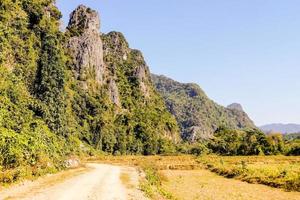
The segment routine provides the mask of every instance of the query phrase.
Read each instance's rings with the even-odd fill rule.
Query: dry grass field
[[[205,200],[263,200],[267,199],[290,200],[300,199],[299,187],[300,165],[300,157],[271,156],[233,157],[207,156],[199,157],[185,156],[116,156],[104,156],[89,160],[90,163],[92,161],[113,164],[134,166],[140,169],[144,174],[144,178],[141,182],[140,188],[152,199]]]
[[[210,170],[218,174],[226,177],[238,179],[250,183],[258,183],[270,186],[277,188],[282,188],[289,191],[296,191],[300,192],[300,157],[292,156],[289,157],[285,156],[242,156],[230,157],[208,156],[202,156],[197,159],[197,161],[203,164]]]
[[[278,189],[269,187],[264,185],[256,184],[251,184],[237,180],[233,179],[228,179],[217,175],[207,170],[180,170],[174,171],[170,170],[166,170],[162,172],[166,177],[166,181],[163,181],[162,185],[163,189],[170,193],[179,200],[266,200],[270,199],[275,200],[298,200],[300,197],[300,193],[296,192],[288,192]]]
[[[180,169],[199,169],[203,168],[203,165],[197,160],[195,156],[187,155],[183,155],[181,156],[108,156],[92,157],[87,160],[87,162],[100,162],[98,161],[105,163],[122,165],[135,166],[141,166],[145,164],[149,164],[160,170],[167,169],[179,170]]]

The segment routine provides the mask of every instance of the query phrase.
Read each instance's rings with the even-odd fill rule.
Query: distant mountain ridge
[[[217,104],[206,95],[199,85],[192,83],[180,83],[162,75],[156,75],[152,74],[152,79],[157,90],[164,99],[168,109],[175,117],[181,129],[181,135],[184,140],[190,141],[205,140],[211,138],[214,132],[219,128],[223,126],[229,128],[235,129],[256,128],[253,122],[243,110],[242,106],[236,103],[229,105],[227,108]]]
[[[274,124],[269,124],[261,126],[259,128],[266,133],[275,132],[279,132],[284,134],[293,133],[299,133],[300,131],[300,124],[295,124],[291,123],[287,124],[277,123],[272,123]]]

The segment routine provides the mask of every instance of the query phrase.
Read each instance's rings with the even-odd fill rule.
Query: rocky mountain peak
[[[92,31],[99,32],[100,26],[100,18],[98,12],[87,7],[83,5],[80,5],[71,13],[68,27],[71,28],[75,29],[81,33],[88,31]]]
[[[104,61],[107,65],[108,70],[112,76],[116,76],[116,71],[123,69],[131,78],[131,81],[136,80],[139,86],[139,88],[142,93],[144,97],[149,98],[152,88],[153,90],[149,69],[144,59],[142,52],[138,50],[130,48],[128,43],[126,39],[122,33],[113,31],[107,34],[102,34],[104,57]],[[113,60],[116,62],[111,62]]]
[[[127,60],[128,55],[131,50],[130,51],[129,45],[124,36],[122,33],[114,31],[112,31],[102,37],[102,38],[104,41],[103,50],[104,48],[104,54],[107,55],[109,54],[115,57],[124,61]]]
[[[73,58],[73,71],[75,76],[82,84],[84,88],[87,88],[89,83],[94,82],[100,85],[104,84],[106,72],[105,65],[103,59],[103,46],[102,41],[100,35],[100,19],[99,14],[95,11],[87,7],[81,5],[76,9],[74,10],[70,16],[70,20],[67,29],[69,33],[70,37],[67,46]]]
[[[233,103],[229,105],[228,104],[227,108],[233,110],[235,110],[244,111],[242,105],[238,103]]]

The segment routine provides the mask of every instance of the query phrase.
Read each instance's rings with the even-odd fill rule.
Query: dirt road
[[[86,169],[84,170],[74,172],[69,177],[59,180],[61,175],[53,175],[57,178],[50,177],[42,178],[42,180],[29,183],[15,187],[0,191],[0,199],[41,200],[115,200],[138,199],[145,199],[142,193],[137,189],[139,176],[137,172],[134,168],[124,167],[102,164],[88,164]],[[129,179],[121,180],[123,175]]]

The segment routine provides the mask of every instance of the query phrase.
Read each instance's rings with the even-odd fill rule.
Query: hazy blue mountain
[[[272,123],[274,124],[269,124],[261,126],[260,129],[265,132],[267,133],[272,132],[279,132],[284,134],[289,133],[296,133],[300,132],[300,124],[294,124],[290,123],[290,124]]]

